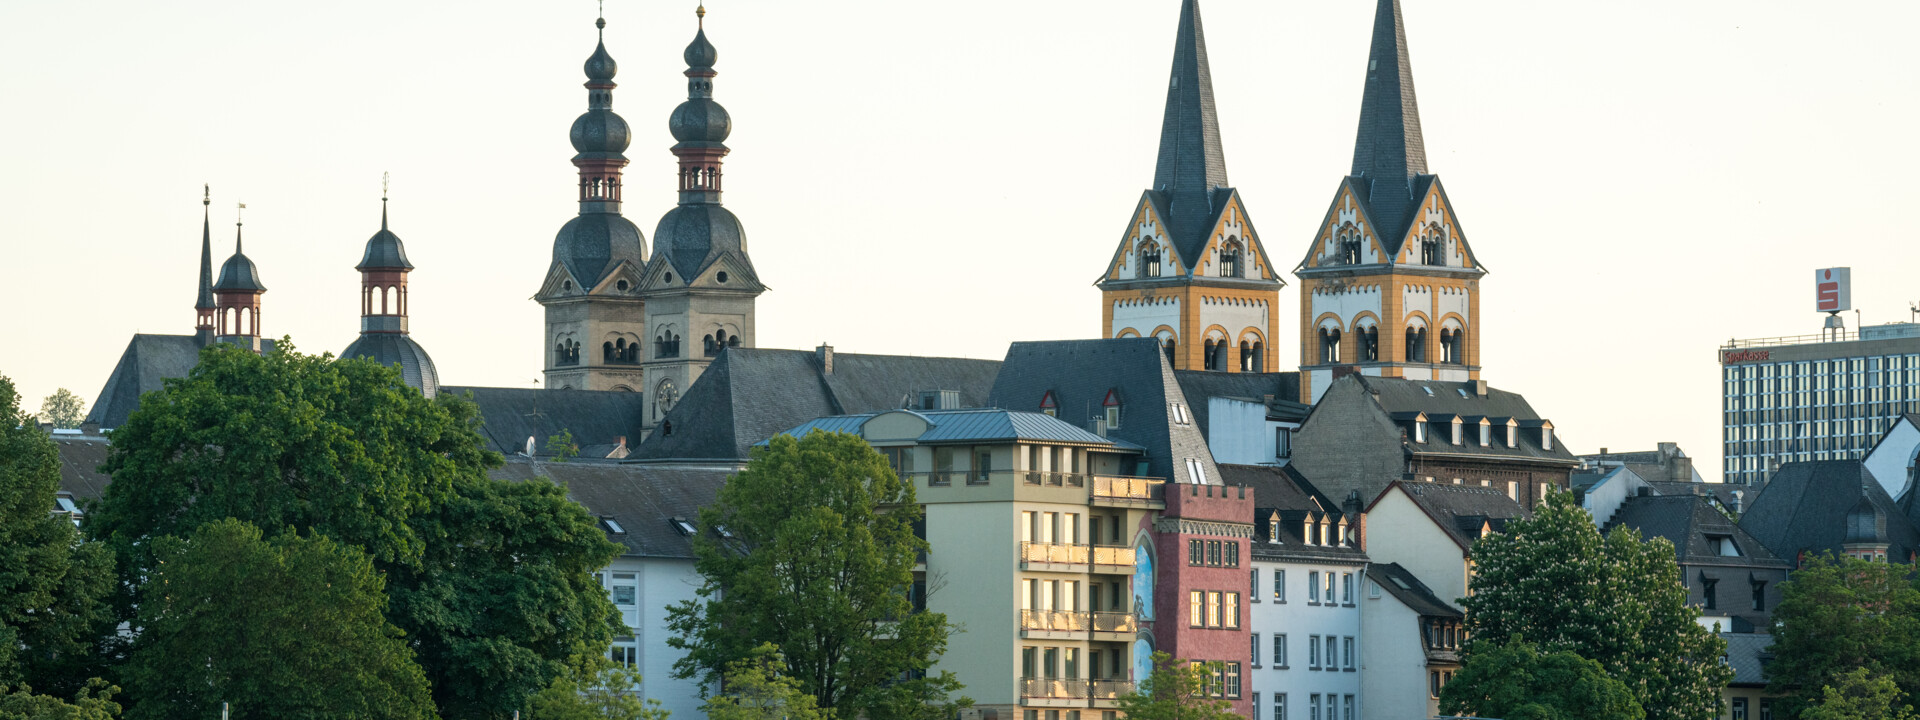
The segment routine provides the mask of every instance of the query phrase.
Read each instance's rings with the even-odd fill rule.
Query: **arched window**
[[[1358,329],[1357,340],[1359,344],[1359,359],[1363,362],[1377,362],[1379,358],[1379,349],[1378,330],[1376,326],[1369,325]]]
[[[616,348],[613,342],[605,342],[603,345],[603,362],[613,362],[619,357],[616,353]]]
[[[1425,347],[1427,335],[1427,329],[1423,326],[1409,326],[1406,330],[1406,339],[1405,360],[1409,362],[1424,362],[1428,359]]]
[[[1441,362],[1449,364],[1464,364],[1464,329],[1442,328],[1440,335],[1440,347],[1442,355]]]
[[[1177,354],[1177,344],[1175,338],[1168,337],[1163,340],[1163,348],[1169,367],[1176,368],[1178,367],[1176,358]]]
[[[1150,240],[1140,242],[1137,254],[1139,269],[1135,276],[1142,277],[1161,277],[1162,250],[1157,243]]]
[[[1243,256],[1242,248],[1237,241],[1230,239],[1221,247],[1219,271],[1221,277],[1244,277]]]
[[[1336,328],[1321,328],[1320,333],[1320,360],[1322,364],[1336,364],[1341,362],[1340,344],[1342,332]]]
[[[1252,350],[1252,344],[1243,340],[1238,347],[1239,368],[1241,372],[1255,372],[1254,363],[1254,356]]]
[[[715,341],[714,335],[710,334],[703,338],[703,349],[705,357],[714,357],[718,352],[718,347]]]
[[[740,347],[740,338],[736,335],[727,337],[727,347]]]

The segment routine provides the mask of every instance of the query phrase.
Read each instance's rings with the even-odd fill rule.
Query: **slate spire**
[[[1153,191],[1162,194],[1169,203],[1167,222],[1187,253],[1193,236],[1206,232],[1204,226],[1212,217],[1212,191],[1228,184],[1198,0],[1183,0],[1157,162]]]
[[[1352,174],[1382,183],[1405,185],[1411,178],[1428,172],[1400,0],[1379,0],[1375,22],[1354,156]]]
[[[213,293],[213,276],[211,260],[210,219],[210,186],[206,186],[203,201],[203,243],[201,259],[197,301],[195,306],[196,310],[206,311],[208,316],[215,307],[215,301]]]

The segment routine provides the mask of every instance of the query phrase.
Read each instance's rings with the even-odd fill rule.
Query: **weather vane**
[[[387,200],[390,176],[390,172],[383,172],[382,191],[383,201]]]
[[[239,225],[243,223],[243,211],[247,206],[243,203],[237,203],[236,218],[236,225]]]
[[[203,205],[210,205],[210,184],[203,184]]]

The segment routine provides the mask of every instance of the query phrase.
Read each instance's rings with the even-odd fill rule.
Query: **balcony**
[[[1116,707],[1118,697],[1134,692],[1135,683],[1131,681],[1106,679],[1108,680],[1094,680],[1089,683],[1089,697],[1094,708],[1107,708]]]
[[[1020,545],[1020,562],[1023,569],[1051,570],[1073,572],[1085,572],[1089,563],[1092,548],[1086,545],[1031,542],[1022,541]]]
[[[1164,508],[1164,480],[1155,478],[1112,476],[1097,476],[1091,476],[1092,488],[1090,504],[1097,506]]]
[[[1083,700],[1088,698],[1090,691],[1090,681],[1078,679],[1048,678],[1021,678],[1019,684],[1022,704],[1032,704],[1029,700]]]
[[[1137,632],[1139,628],[1138,621],[1132,613],[1118,612],[1092,612],[1091,617],[1091,629],[1095,636],[1092,640],[1101,641],[1125,641],[1133,638],[1129,637]],[[1111,638],[1098,636],[1103,633],[1130,636]]]
[[[1091,547],[1092,571],[1096,573],[1133,574],[1136,569],[1136,551],[1134,547],[1095,545]]]
[[[1088,476],[1075,473],[1043,472],[1032,471],[1023,471],[1019,473],[1022,477],[1024,484],[1032,486],[1069,487],[1085,487]]]
[[[1033,610],[1021,610],[1020,616],[1021,637],[1065,639],[1073,639],[1084,636],[1091,624],[1090,613],[1077,611]]]

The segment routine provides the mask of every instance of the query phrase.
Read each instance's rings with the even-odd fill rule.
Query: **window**
[[[1190,592],[1190,627],[1202,627],[1205,625],[1204,618],[1204,604],[1205,600],[1203,591],[1196,590]]]
[[[1414,423],[1414,442],[1419,443],[1427,443],[1427,423],[1417,420]]]
[[[1281,603],[1286,603],[1285,586],[1285,579],[1286,571],[1283,569],[1277,569],[1273,571],[1273,596],[1275,601]]]
[[[1702,578],[1703,609],[1717,609],[1717,580],[1712,579]]]
[[[1225,693],[1227,697],[1237,699],[1241,697],[1241,662],[1226,662],[1225,667]]]
[[[1321,346],[1320,359],[1322,364],[1336,364],[1341,362],[1340,344],[1341,338],[1341,331],[1336,328],[1322,328],[1319,333]]]
[[[1195,484],[1206,484],[1206,476],[1203,466],[1197,458],[1185,458],[1185,463],[1191,482]]]
[[[1285,459],[1290,458],[1291,454],[1290,429],[1282,427],[1275,429],[1276,457],[1280,459]],[[1277,534],[1273,541],[1278,542]]]
[[[1343,697],[1344,711],[1344,720],[1354,720],[1355,696],[1350,694]]]
[[[1336,637],[1330,635],[1324,637],[1325,653],[1325,666],[1327,670],[1337,670],[1339,666],[1339,650]]]
[[[1751,581],[1752,597],[1752,609],[1756,611],[1765,611],[1765,591],[1766,583],[1762,581]]]
[[[1731,699],[1731,716],[1732,720],[1749,720],[1748,715],[1748,698],[1737,697]]]
[[[1208,591],[1206,595],[1207,608],[1206,621],[1206,626],[1216,628],[1221,627],[1222,613],[1221,603],[1222,599],[1220,591]]]
[[[1162,272],[1162,253],[1158,244],[1149,240],[1141,243],[1138,248],[1138,262],[1140,270],[1138,275],[1142,277],[1160,277]]]
[[[1321,720],[1321,695],[1317,694],[1311,694],[1309,703],[1310,711],[1309,720]]]
[[[1759,720],[1774,720],[1774,716],[1772,699],[1762,698],[1759,703]]]
[[[1222,550],[1220,541],[1207,541],[1207,564],[1211,566],[1219,566],[1221,563],[1221,552]]]
[[[622,606],[628,606],[636,604],[636,595],[637,587],[630,585],[616,585],[611,588],[611,597],[614,604]]]
[[[1344,669],[1350,671],[1356,670],[1356,663],[1354,655],[1355,651],[1355,637],[1348,636],[1343,638],[1343,645],[1345,662]]]
[[[629,646],[613,646],[610,652],[610,659],[616,664],[629,667],[637,663],[637,648]]]
[[[1441,688],[1440,673],[1437,671],[1430,671],[1429,676],[1429,682],[1430,698],[1438,699]]]
[[[1287,713],[1287,694],[1283,693],[1275,693],[1273,697],[1274,705],[1273,720],[1288,720]]]
[[[1320,637],[1315,635],[1309,635],[1309,669],[1317,670],[1321,668],[1319,651],[1320,645]]]
[[[1378,583],[1370,581],[1368,584],[1368,597],[1371,599],[1378,599],[1381,595],[1381,590]]]
[[[676,530],[684,536],[692,536],[696,531],[694,525],[687,520],[676,517],[670,520]]]
[[[1335,598],[1334,573],[1330,572],[1324,573],[1325,583],[1325,604],[1332,605],[1335,603]]]
[[[1353,601],[1352,590],[1352,573],[1342,573],[1342,599],[1343,603],[1351,605]]]
[[[1260,693],[1254,692],[1251,696],[1252,720],[1261,720],[1262,716]]]
[[[1103,401],[1106,425],[1111,429],[1120,427],[1122,418],[1121,407],[1116,390],[1110,390]]]
[[[1255,568],[1250,571],[1249,598],[1250,602],[1260,602],[1260,593],[1259,570]]]
[[[1189,566],[1199,566],[1205,564],[1204,555],[1204,541],[1198,540],[1189,540]]]
[[[1308,586],[1309,590],[1308,605],[1319,605],[1319,577],[1320,573],[1317,571],[1310,571]]]
[[[1287,635],[1283,633],[1278,633],[1273,636],[1272,643],[1272,661],[1274,666],[1278,668],[1286,668],[1288,664],[1287,659]]]
[[[1224,609],[1226,616],[1224,627],[1235,629],[1240,628],[1240,609],[1239,602],[1240,594],[1236,592],[1226,592],[1224,596]]]
[[[1230,239],[1220,250],[1220,264],[1219,271],[1221,277],[1244,277],[1244,269],[1242,261],[1242,253],[1239,243]]]
[[[1262,648],[1259,633],[1254,633],[1250,636],[1252,637],[1250,662],[1253,667],[1260,667],[1260,660]]]
[[[1224,566],[1230,568],[1235,568],[1239,567],[1239,555],[1238,550],[1239,546],[1237,541],[1226,541],[1223,546],[1224,558]]]

